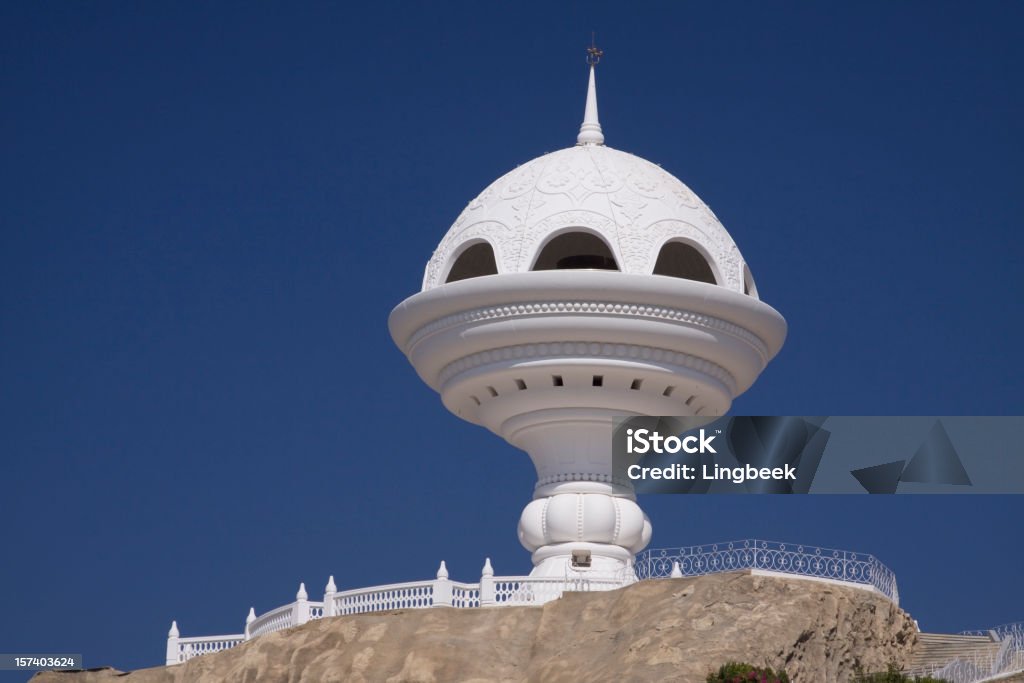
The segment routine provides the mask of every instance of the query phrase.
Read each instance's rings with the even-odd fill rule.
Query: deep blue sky
[[[165,632],[175,617],[185,636],[239,632],[250,604],[260,612],[291,600],[300,579],[318,599],[331,572],[341,588],[430,577],[444,558],[455,579],[474,580],[487,554],[499,573],[525,573],[531,565],[514,532],[535,480],[528,458],[492,435],[450,416],[389,340],[385,321],[392,306],[416,291],[431,252],[465,204],[497,176],[537,155],[573,144],[582,114],[586,74],[582,51],[594,29],[607,54],[598,73],[601,115],[608,144],[662,164],[713,206],[751,264],[762,297],[787,316],[791,334],[779,357],[734,408],[736,414],[1024,414],[1021,290],[1024,8],[1021,3],[683,3],[463,4],[81,3],[25,2],[0,6],[0,463],[0,651],[81,651],[88,665],[135,667],[162,663]],[[1024,619],[1022,497],[661,497],[644,497],[659,548],[754,536],[872,552],[896,571],[905,607],[929,630],[959,630]]]

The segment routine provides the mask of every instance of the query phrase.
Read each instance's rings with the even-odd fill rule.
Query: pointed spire
[[[168,638],[175,638],[179,637],[179,631],[175,620],[174,620],[168,633]]]
[[[494,573],[491,562],[489,557],[485,559],[485,563],[482,570],[482,576],[487,577],[493,577]]]
[[[439,579],[449,579],[449,574],[445,562],[441,561],[436,577]]]
[[[255,614],[254,607],[251,607],[248,614],[245,622],[247,626],[257,619]]]
[[[587,61],[590,66],[589,80],[584,119],[576,142],[580,145],[603,145],[604,137],[598,117],[596,90],[595,68],[604,52],[597,48],[592,41],[592,45],[587,50]]]
[[[337,592],[337,589],[333,575],[330,575],[329,580],[324,591],[330,593]]]
[[[308,595],[305,587],[304,582],[300,582],[300,585],[296,597],[297,600],[308,600]]]

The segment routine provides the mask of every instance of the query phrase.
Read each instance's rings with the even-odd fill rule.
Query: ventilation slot
[[[598,375],[594,375],[592,379],[592,386],[597,387],[603,387],[603,376]]]
[[[685,405],[690,406],[696,397],[695,395],[691,395],[685,402]]]
[[[563,378],[559,375],[552,375],[552,384],[556,387],[560,387],[564,386]]]
[[[642,379],[634,379],[631,384],[630,389],[633,390],[640,390],[642,383]]]
[[[518,389],[518,390],[522,391],[527,389],[527,386],[524,380],[520,379],[516,379],[515,382]]]
[[[498,393],[493,386],[487,386],[486,388],[489,393],[491,397],[497,397]]]
[[[675,387],[673,386],[667,386],[663,392],[663,396],[667,397],[671,396],[675,389]]]
[[[475,395],[471,395],[470,399],[471,398],[477,406],[481,406],[481,402]]]

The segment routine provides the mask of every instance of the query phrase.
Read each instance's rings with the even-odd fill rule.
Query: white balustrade
[[[249,632],[249,637],[254,638],[264,634],[289,628],[295,625],[294,610],[295,603],[291,603],[277,608],[257,617],[250,627]]]
[[[405,609],[419,609],[433,606],[433,590],[435,581],[421,581],[387,585],[340,592],[334,596],[334,616]]]
[[[244,642],[245,638],[243,634],[201,637],[175,638],[174,648],[168,647],[167,665],[177,664],[200,655],[216,652],[234,647]]]
[[[481,604],[480,593],[481,593],[479,584],[469,584],[452,582],[452,607],[461,608],[468,608],[479,607]]]
[[[566,589],[566,580],[557,578],[533,578],[526,576],[518,577],[495,577],[495,604],[507,606],[538,606],[559,598]]]

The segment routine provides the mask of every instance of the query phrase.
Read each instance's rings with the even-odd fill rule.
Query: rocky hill
[[[436,683],[658,681],[703,682],[707,672],[732,659],[785,669],[796,682],[817,683],[847,680],[858,663],[868,670],[883,670],[889,661],[906,662],[917,637],[910,617],[883,597],[862,590],[804,580],[757,576],[742,572],[693,578],[649,581],[611,592],[572,593],[541,608],[435,609],[399,611],[322,619],[289,630],[262,636],[230,650],[197,658],[181,665],[134,671],[127,675],[112,670],[38,674],[33,683],[96,683],[117,680],[131,683],[298,682]]]

